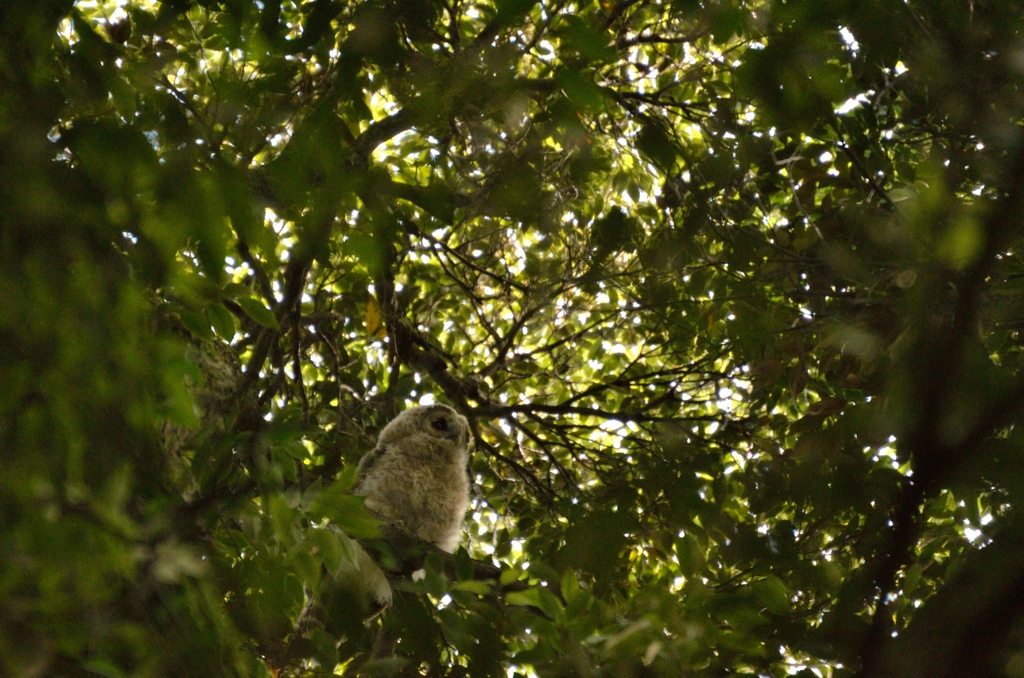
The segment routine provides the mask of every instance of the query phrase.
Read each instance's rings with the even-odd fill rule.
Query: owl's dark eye
[[[431,422],[431,427],[440,432],[446,432],[448,429],[448,420],[442,417],[435,420]]]

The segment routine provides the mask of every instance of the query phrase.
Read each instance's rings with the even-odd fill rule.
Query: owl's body
[[[386,426],[379,436],[377,446],[360,461],[354,493],[366,496],[366,506],[377,513],[384,521],[424,541],[433,543],[446,552],[453,552],[459,544],[461,528],[468,501],[468,480],[466,470],[468,460],[469,428],[466,419],[450,407],[443,405],[429,405],[409,409],[399,415]]]
[[[192,425],[163,421],[160,430],[162,446],[168,457],[174,457],[195,444],[197,438],[214,433],[223,433],[230,424],[230,416],[240,410],[244,377],[238,355],[230,346],[217,340],[201,341],[188,335],[184,357],[197,368],[194,374],[184,377],[186,388],[193,402],[193,408],[197,421]]]
[[[412,408],[401,413],[380,432],[377,445],[359,462],[353,494],[365,496],[365,504],[382,519],[386,539],[401,542],[408,535],[430,543],[448,552],[453,552],[459,543],[462,523],[468,500],[467,462],[470,436],[467,419],[446,405],[430,405]],[[374,617],[391,604],[393,594],[389,580],[370,554],[353,541],[355,557],[331,574],[336,585],[320,592],[323,608],[337,610],[342,617],[363,621]],[[316,603],[312,598],[308,605],[312,609]]]

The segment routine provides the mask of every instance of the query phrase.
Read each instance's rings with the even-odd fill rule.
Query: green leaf
[[[319,559],[328,572],[336,572],[341,564],[342,558],[342,547],[337,536],[330,529],[322,528],[315,528],[305,531],[304,540],[308,545],[313,556]]]
[[[343,467],[342,471],[335,480],[335,485],[346,492],[350,492],[357,482],[357,478],[358,464],[348,464]]]
[[[684,536],[676,540],[674,544],[674,549],[680,569],[684,576],[693,576],[698,575],[704,571],[706,563],[704,553],[704,551],[695,537],[689,534],[685,534]]]
[[[91,673],[109,678],[124,678],[128,675],[112,662],[104,658],[97,658],[84,661],[82,667]]]
[[[612,37],[590,25],[584,19],[571,15],[563,16],[564,24],[561,33],[568,46],[589,62],[608,62],[617,58],[617,53],[611,44]]]
[[[464,547],[460,547],[456,552],[454,557],[455,561],[456,576],[457,580],[462,581],[471,579],[473,574],[473,566],[472,561],[468,553]]]
[[[506,602],[510,605],[536,607],[552,618],[556,618],[562,616],[564,612],[562,605],[550,590],[542,587],[534,587],[521,591],[511,592],[505,595]]]
[[[476,580],[464,580],[453,583],[451,587],[452,590],[463,591],[475,594],[479,596],[484,596],[492,593],[492,588],[488,583]]]
[[[254,321],[261,325],[270,329],[279,330],[280,327],[274,314],[260,301],[251,297],[237,299],[236,301],[245,313]]]
[[[378,519],[365,505],[365,497],[349,495],[349,490],[338,483],[333,483],[311,499],[312,503],[309,509],[310,515],[316,518],[326,518],[354,538],[373,539],[380,537],[380,524]]]
[[[765,579],[753,582],[751,587],[756,597],[770,612],[780,615],[788,614],[791,610],[790,593],[781,579],[773,575],[769,575]]]
[[[235,321],[235,317],[225,308],[223,304],[212,304],[206,308],[206,316],[216,333],[229,342],[234,336],[236,330]]]
[[[183,309],[179,312],[179,316],[182,322],[190,333],[197,338],[204,341],[210,341],[214,339],[214,335],[211,329],[210,323],[207,317],[203,314]]]
[[[536,4],[536,0],[497,0],[496,5],[498,12],[497,19],[504,24],[514,23],[529,13],[532,8]]]
[[[575,572],[568,568],[563,575],[560,582],[560,589],[563,597],[570,605],[581,594],[580,587]]]
[[[244,285],[237,283],[229,283],[223,286],[222,295],[225,299],[234,299],[247,298],[252,295],[250,288]]]
[[[645,122],[637,139],[637,148],[649,159],[666,172],[671,171],[675,164],[678,156],[678,152],[675,143],[665,130],[661,123],[654,122]]]

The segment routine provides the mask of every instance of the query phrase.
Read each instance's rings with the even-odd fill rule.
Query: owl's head
[[[387,445],[412,435],[425,434],[431,437],[447,440],[468,450],[470,440],[470,433],[467,419],[450,407],[442,404],[435,404],[411,408],[402,412],[381,431],[378,441],[378,445]]]

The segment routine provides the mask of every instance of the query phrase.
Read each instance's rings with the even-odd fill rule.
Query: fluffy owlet
[[[186,388],[193,401],[193,406],[199,422],[197,426],[190,427],[164,421],[161,426],[162,445],[165,452],[172,456],[195,443],[196,437],[204,432],[223,432],[228,425],[229,414],[238,411],[244,377],[238,355],[230,346],[217,340],[203,342],[193,338],[189,335],[185,353],[185,358],[196,366],[200,378],[198,382],[190,377],[186,377]]]
[[[354,494],[365,496],[365,505],[379,516],[390,531],[413,536],[452,553],[459,543],[461,527],[468,500],[468,481],[466,469],[470,436],[467,420],[450,407],[443,405],[428,405],[409,409],[397,416],[381,431],[376,447],[362,458],[358,466]],[[355,609],[360,619],[371,617],[392,603],[392,590],[385,574],[362,548],[357,547],[354,562],[335,573],[345,602],[338,604],[324,602],[327,608]]]
[[[378,514],[384,522],[448,552],[453,552],[458,545],[468,498],[468,480],[466,471],[470,435],[467,419],[448,406],[436,404],[412,408],[401,413],[382,430],[375,448],[361,459],[357,471],[357,482],[353,493],[366,496],[366,506]]]

